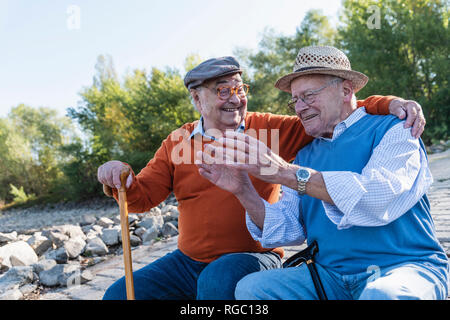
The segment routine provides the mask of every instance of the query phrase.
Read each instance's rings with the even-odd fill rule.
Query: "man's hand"
[[[251,182],[246,172],[232,166],[228,166],[225,164],[218,164],[212,157],[210,153],[199,151],[197,154],[197,158],[202,160],[196,162],[200,175],[207,179],[214,184],[219,187],[234,194],[242,192],[245,187],[248,187]],[[222,161],[217,161],[220,163]]]
[[[126,165],[119,161],[114,160],[105,163],[98,168],[98,181],[103,184],[112,188],[118,189],[121,187],[120,174],[124,169],[128,169],[127,165]],[[131,186],[132,182],[132,175],[131,172],[127,179],[126,186],[127,190]]]
[[[219,187],[234,194],[236,198],[240,201],[242,205],[246,210],[253,222],[261,229],[263,229],[265,216],[265,208],[264,204],[256,190],[252,184],[247,172],[244,171],[233,165],[225,164],[222,158],[213,157],[211,153],[214,150],[225,150],[223,146],[216,146],[216,147],[205,152],[201,151],[197,152],[197,157],[196,164],[199,169],[199,173],[204,177]]]
[[[389,106],[389,110],[391,114],[396,115],[400,119],[406,119],[404,127],[407,128],[413,126],[411,134],[415,137],[419,138],[423,132],[426,122],[423,112],[422,107],[416,102],[412,100],[406,100],[399,98],[395,98],[397,99],[392,100]]]
[[[252,136],[237,132],[227,131],[224,137],[219,139],[213,143],[206,145],[203,154],[203,159],[209,163],[218,164],[218,169],[221,166],[243,170],[251,175],[269,183],[279,184],[287,178],[283,175],[291,165],[269,149],[266,145]]]

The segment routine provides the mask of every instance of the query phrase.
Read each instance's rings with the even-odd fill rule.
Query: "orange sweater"
[[[234,195],[217,187],[200,175],[197,167],[194,163],[194,157],[197,151],[202,149],[204,144],[211,141],[199,135],[189,140],[189,136],[199,121],[183,125],[180,129],[174,131],[165,139],[153,158],[139,174],[133,177],[133,183],[127,191],[128,207],[130,212],[138,213],[147,211],[161,202],[173,191],[178,201],[179,218],[178,225],[179,230],[178,247],[182,252],[193,259],[203,262],[210,262],[227,253],[242,252],[261,252],[273,250],[282,256],[284,251],[280,248],[272,249],[262,248],[260,244],[251,237],[246,227],[245,216],[245,210]],[[271,134],[270,129],[279,129],[279,155],[287,161],[293,160],[299,149],[312,141],[313,137],[307,136],[301,123],[296,116],[284,116],[265,113],[248,112],[245,119],[245,132],[255,130],[260,138],[272,149]],[[363,101],[358,101],[358,106],[366,106],[367,113],[378,114],[388,114],[388,106],[393,97],[372,96]],[[260,196],[270,203],[278,201],[280,186],[267,183],[251,177],[253,183]],[[260,136],[259,129],[267,129],[268,134],[266,139]],[[114,195],[117,200],[117,193],[115,189]]]

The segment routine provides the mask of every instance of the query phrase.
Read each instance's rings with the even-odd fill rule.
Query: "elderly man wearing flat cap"
[[[345,54],[334,47],[314,46],[301,48],[295,62],[294,72],[281,78],[276,84],[277,88],[292,94],[291,102],[307,134],[317,139],[299,151],[293,163],[288,163],[261,143],[242,133],[228,132],[216,142],[217,146],[208,145],[198,154],[206,160],[198,167],[201,174],[216,185],[235,194],[247,211],[247,224],[254,240],[259,241],[263,247],[272,247],[302,244],[306,239],[310,247],[300,257],[306,262],[297,267],[262,271],[246,276],[237,284],[236,295],[237,299],[407,299],[446,299],[448,295],[449,263],[446,255],[436,236],[426,192],[433,180],[428,165],[425,148],[421,140],[413,137],[402,121],[393,116],[368,115],[364,108],[357,108],[354,94],[366,85],[368,78],[363,74],[352,70]],[[275,203],[269,203],[251,183],[255,177],[270,183],[283,185],[283,198]],[[212,155],[220,151],[229,157],[224,164],[214,164]],[[276,168],[272,174],[263,174],[261,169],[270,165]]]
[[[279,155],[286,161],[293,160],[298,150],[314,140],[307,135],[301,121],[295,116],[286,116],[261,113],[247,112],[247,94],[250,87],[242,82],[240,64],[232,57],[222,57],[205,61],[186,74],[185,83],[201,116],[200,120],[184,125],[170,134],[147,165],[138,175],[131,173],[126,183],[129,212],[145,212],[158,205],[172,192],[177,197],[179,214],[178,226],[179,230],[178,249],[133,273],[136,299],[234,299],[235,284],[243,277],[257,271],[280,268],[283,252],[281,248],[266,248],[252,238],[246,227],[245,210],[234,195],[217,187],[199,174],[194,155],[205,146],[220,137],[227,130],[239,132],[256,132],[256,137],[267,141],[268,146],[273,148],[279,143]],[[405,117],[404,110],[408,110],[408,118],[416,134],[421,134],[425,122],[421,108],[416,103],[391,97],[372,96],[364,101],[358,101],[358,106],[364,106],[368,112],[378,114],[394,113],[401,117]],[[109,161],[98,168],[98,181],[113,188],[120,187],[120,173],[127,164],[117,161]],[[262,198],[272,204],[278,200],[280,186],[257,179],[250,180]],[[126,299],[125,281],[123,277],[107,289],[103,299]],[[116,200],[117,190],[113,189]]]

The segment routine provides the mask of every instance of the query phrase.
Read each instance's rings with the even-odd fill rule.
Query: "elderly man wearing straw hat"
[[[266,248],[252,238],[246,227],[245,211],[233,194],[216,187],[206,179],[201,177],[194,163],[196,152],[219,137],[227,130],[248,133],[252,131],[271,148],[280,147],[279,155],[287,161],[293,161],[298,150],[314,140],[306,134],[302,124],[296,116],[285,116],[266,113],[247,112],[247,98],[248,86],[242,82],[240,64],[232,57],[221,57],[207,60],[186,74],[185,83],[201,116],[200,120],[184,125],[170,134],[147,165],[138,175],[131,173],[126,184],[127,190],[128,208],[130,212],[145,212],[158,205],[173,191],[178,201],[179,219],[178,249],[133,273],[136,299],[233,299],[236,283],[248,273],[280,267],[283,250],[279,248]],[[409,125],[414,124],[412,133],[420,135],[423,130],[424,122],[422,110],[416,103],[390,97],[373,96],[358,102],[359,107],[365,106],[368,112],[376,114],[395,114],[401,117],[405,107],[408,112]],[[127,165],[119,161],[109,161],[98,168],[98,181],[115,189],[121,186],[119,177],[122,170]],[[280,186],[254,179],[252,183],[265,200],[272,203],[278,200]],[[125,278],[117,280],[106,292],[103,299],[125,299]],[[112,190],[117,199],[117,189]]]
[[[398,299],[446,299],[448,291],[449,262],[436,236],[426,192],[432,182],[425,149],[421,140],[413,137],[397,117],[368,115],[363,108],[357,108],[354,94],[364,87],[368,80],[366,75],[352,70],[346,55],[334,47],[314,46],[301,48],[295,62],[294,71],[278,80],[275,87],[292,94],[291,102],[307,133],[316,138],[312,143],[300,150],[292,164],[285,161],[260,142],[242,133],[230,132],[217,141],[217,146],[209,145],[199,155],[206,161],[198,165],[200,174],[218,186],[235,194],[247,211],[247,225],[252,237],[266,247],[272,247],[301,244],[306,240],[318,253],[310,252],[299,267],[262,271],[248,275],[237,284],[236,299]],[[266,182],[283,185],[283,197],[273,205],[261,198],[250,182],[248,173]],[[214,155],[226,155],[227,161],[217,164]],[[272,169],[270,173],[262,171],[268,167]]]

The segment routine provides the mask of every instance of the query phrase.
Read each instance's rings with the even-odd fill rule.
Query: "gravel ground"
[[[67,224],[76,224],[81,221],[82,216],[86,214],[97,217],[106,217],[110,218],[115,216],[120,213],[116,201],[107,197],[82,202],[60,203],[39,206],[23,209],[12,209],[5,211],[0,211],[0,232],[5,233],[16,231],[19,233],[31,234],[35,231],[51,226]]]

